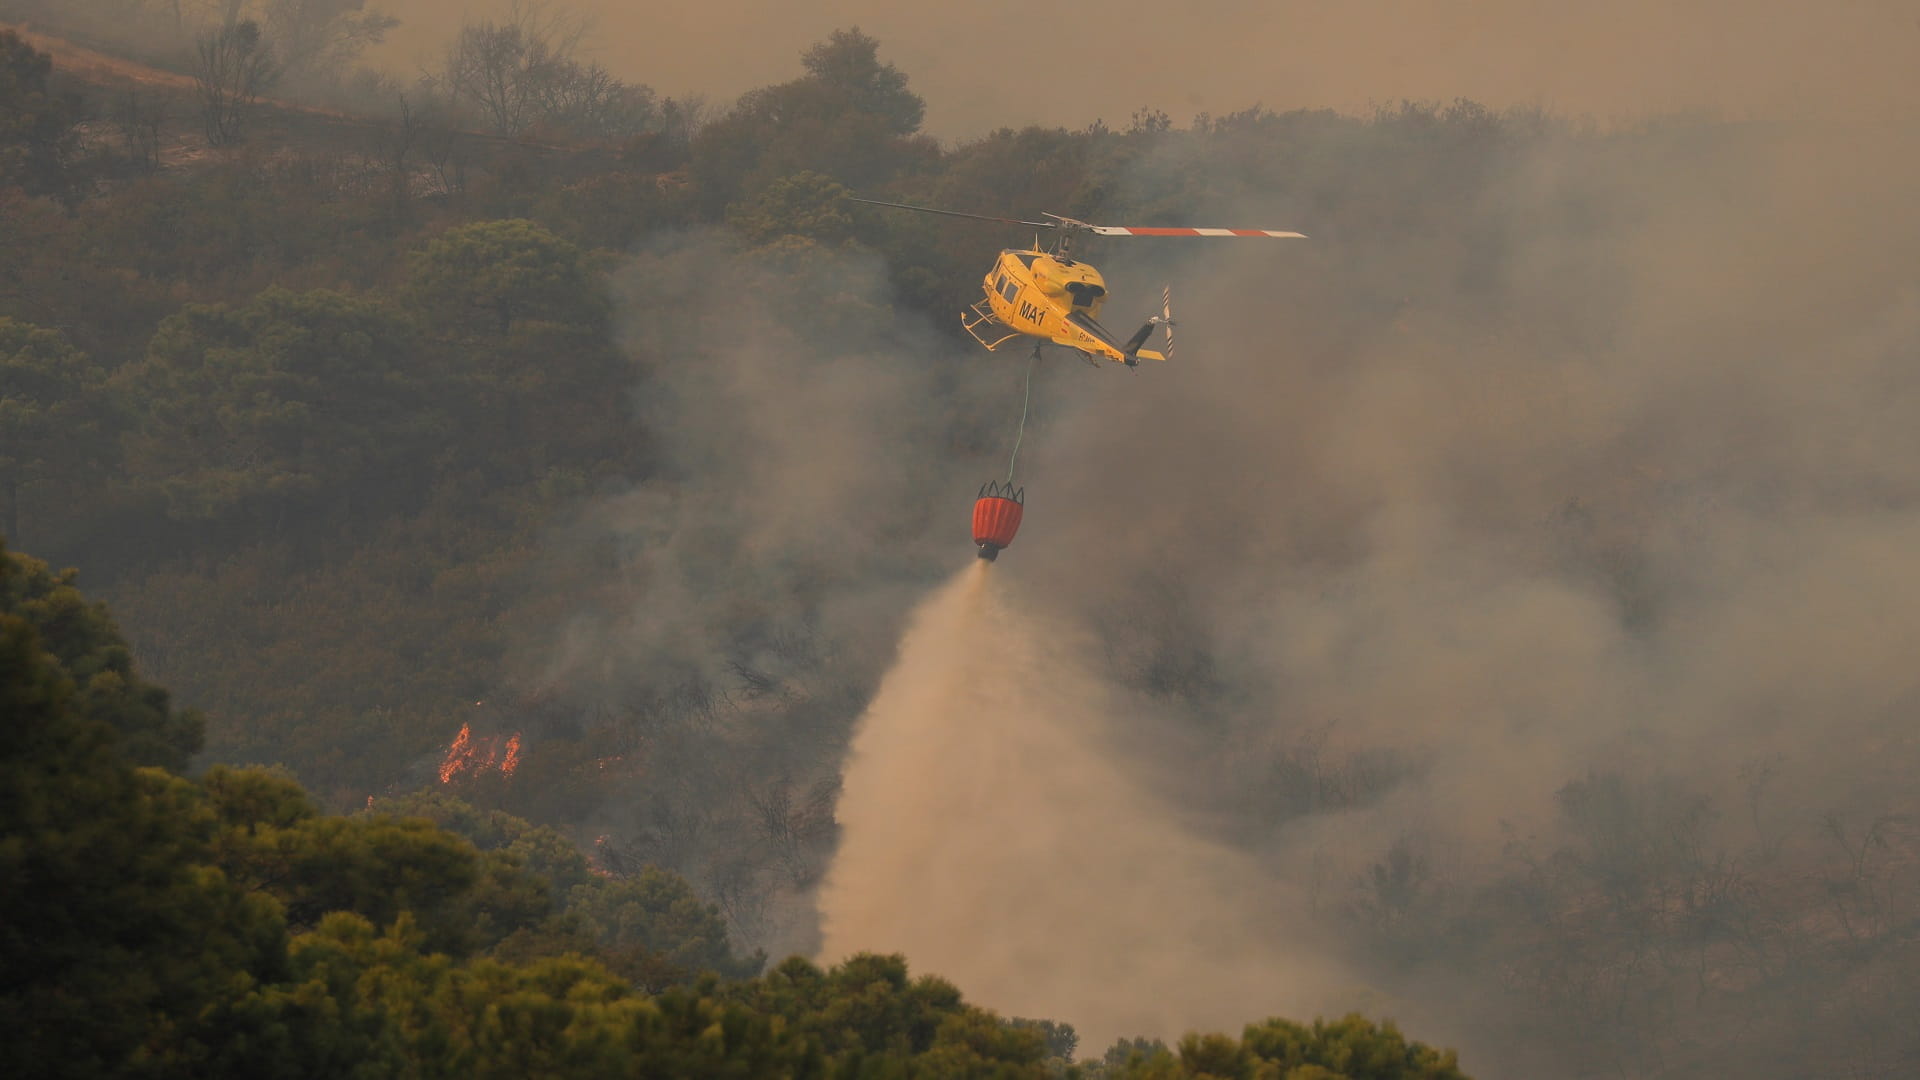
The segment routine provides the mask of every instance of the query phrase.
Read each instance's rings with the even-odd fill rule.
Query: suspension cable
[[[1034,370],[1040,358],[1040,348],[1036,347],[1030,362],[1026,378],[1026,386],[1020,422],[1010,459],[1007,485],[1012,488],[1017,457],[1024,435],[1024,430],[1028,415],[1031,398],[1031,385]]]

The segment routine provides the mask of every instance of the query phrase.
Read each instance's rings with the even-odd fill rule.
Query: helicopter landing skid
[[[963,328],[978,342],[991,352],[1015,338],[1027,336],[1012,330],[996,318],[984,298],[972,305],[961,313]],[[986,334],[992,334],[1004,330],[1009,331],[991,342],[982,332],[982,328],[986,328]]]

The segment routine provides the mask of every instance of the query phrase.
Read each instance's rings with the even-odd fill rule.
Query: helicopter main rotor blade
[[[1124,227],[1092,225],[1075,219],[1049,214],[1050,221],[1034,221],[968,213],[865,198],[847,195],[849,201],[925,213],[1028,227],[1064,230],[1068,232],[1085,231],[1104,236],[1174,237],[1179,236],[1217,237],[1307,238],[1305,234],[1292,231],[1244,229],[1162,227]]]
[[[847,200],[855,202],[902,209],[939,215],[1032,227],[1052,229],[1061,227],[1054,222],[1040,222],[983,215],[862,198],[849,195]]]
[[[1244,229],[1162,227],[1123,227],[1087,225],[1087,229],[1096,235],[1109,236],[1133,236],[1166,237],[1182,236],[1215,237],[1298,238],[1307,238],[1305,234],[1291,231]]]

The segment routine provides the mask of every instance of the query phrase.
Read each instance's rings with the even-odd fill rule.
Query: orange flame
[[[510,777],[519,765],[521,738],[520,733],[515,733],[507,739],[503,760],[499,736],[483,736],[477,739],[471,735],[470,724],[464,724],[449,747],[438,771],[441,783],[449,783],[462,774],[476,774],[496,769]]]
[[[469,765],[472,751],[470,725],[464,723],[448,750],[439,770],[439,776],[442,783],[450,783],[454,776],[465,769]]]

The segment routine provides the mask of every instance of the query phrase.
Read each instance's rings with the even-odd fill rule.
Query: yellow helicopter
[[[983,281],[984,298],[960,313],[965,330],[991,352],[1017,339],[1033,340],[1036,359],[1042,345],[1051,344],[1074,349],[1095,366],[1104,359],[1135,367],[1140,359],[1165,360],[1171,355],[1173,339],[1170,288],[1163,290],[1162,313],[1152,317],[1130,337],[1123,340],[1097,321],[1107,293],[1103,277],[1094,267],[1070,257],[1072,237],[1080,231],[1102,236],[1305,238],[1302,232],[1248,229],[1100,226],[1045,212],[1046,221],[1026,221],[848,196],[850,201],[932,214],[1054,230],[1058,238],[1052,250],[1041,250],[1037,235],[1033,249],[1005,249]],[[1161,350],[1143,348],[1155,327],[1163,328],[1166,340]]]

